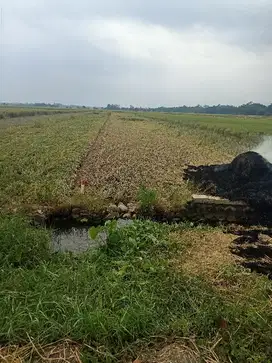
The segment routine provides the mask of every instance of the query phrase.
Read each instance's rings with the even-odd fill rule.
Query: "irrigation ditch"
[[[272,234],[268,228],[272,228],[272,195],[270,191],[272,176],[272,165],[260,155],[254,152],[248,152],[239,155],[229,164],[205,166],[187,166],[183,173],[185,181],[192,182],[198,186],[199,190],[208,194],[202,194],[192,195],[191,200],[175,209],[166,209],[155,202],[143,208],[140,202],[133,202],[125,204],[121,201],[116,204],[111,204],[106,208],[98,210],[91,210],[82,205],[66,205],[54,208],[48,206],[32,208],[30,215],[33,224],[37,226],[44,226],[52,230],[52,242],[54,251],[63,251],[82,252],[91,247],[96,247],[100,244],[90,240],[88,233],[89,228],[93,226],[104,226],[106,222],[114,220],[124,225],[131,223],[135,220],[142,220],[147,219],[158,222],[171,224],[176,223],[189,222],[193,225],[206,224],[214,226],[225,226],[227,230],[232,225],[233,234],[243,233],[243,238],[235,239],[230,247],[230,251],[246,261],[241,262],[243,266],[272,277]],[[251,226],[263,226],[258,234],[252,239],[252,231],[257,229]],[[110,118],[110,113],[99,134],[103,133],[106,124]],[[102,243],[106,243],[107,236],[102,237]],[[89,151],[93,151],[94,143]],[[81,187],[85,187],[81,180]],[[262,236],[266,235],[265,242]]]
[[[98,240],[92,240],[88,233],[90,227],[104,226],[109,221],[116,221],[121,227],[131,224],[135,220],[150,220],[162,223],[174,224],[183,223],[191,223],[192,228],[198,225],[222,226],[223,231],[234,235],[234,239],[230,247],[230,252],[238,256],[237,263],[251,270],[265,275],[272,279],[272,227],[268,215],[266,218],[244,202],[233,202],[215,197],[195,194],[189,202],[178,210],[169,211],[155,206],[148,211],[142,211],[140,205],[132,202],[127,205],[121,203],[117,205],[111,204],[107,209],[96,212],[87,209],[81,206],[64,206],[56,208],[44,207],[37,210],[29,215],[34,226],[49,228],[52,232],[52,247],[54,252],[66,252],[81,253],[86,251],[90,248],[97,248],[106,243],[107,235],[100,234]],[[259,226],[258,228],[252,226]]]

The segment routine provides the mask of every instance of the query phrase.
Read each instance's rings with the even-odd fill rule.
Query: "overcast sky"
[[[272,0],[266,0],[118,0],[43,0],[0,0],[2,11],[0,62],[0,101],[35,102],[55,102],[103,106],[109,103],[146,106],[194,104],[239,104],[251,101],[266,103],[272,103]]]

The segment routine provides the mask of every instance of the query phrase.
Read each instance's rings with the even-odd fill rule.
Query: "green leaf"
[[[116,274],[119,276],[123,277],[123,275],[124,277],[126,273],[129,266],[130,265],[125,264],[127,265],[122,266],[117,272]]]
[[[109,232],[112,232],[116,230],[117,226],[117,220],[110,220],[105,223],[105,227],[107,228]]]
[[[90,239],[96,239],[97,236],[99,232],[99,229],[93,226],[94,227],[89,228],[88,233]]]
[[[117,220],[112,220],[111,222],[110,229],[111,227],[111,231],[115,231],[117,228]]]
[[[118,233],[119,232],[111,232],[108,238],[109,238],[109,240],[111,243],[116,244],[120,241],[120,237]]]

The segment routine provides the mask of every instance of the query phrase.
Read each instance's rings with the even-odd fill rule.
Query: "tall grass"
[[[50,247],[49,249],[50,239],[48,233],[41,229],[33,229],[26,223],[23,217],[14,215],[4,216],[0,216],[0,240],[1,244],[0,251],[0,267],[32,268],[43,262],[48,261],[50,254]]]

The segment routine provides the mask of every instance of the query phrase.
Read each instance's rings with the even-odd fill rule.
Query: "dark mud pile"
[[[204,166],[187,166],[184,175],[184,179],[192,182],[198,186],[201,191],[211,195],[222,197],[234,201],[243,201],[261,213],[266,214],[272,214],[272,165],[258,153],[251,151],[237,156],[231,163],[227,164]]]
[[[254,229],[250,230],[238,230],[234,232],[237,237],[233,242],[230,248],[231,252],[239,257],[239,263],[244,267],[249,268],[252,272],[256,272],[265,275],[270,279],[272,279],[272,230],[267,230]]]

